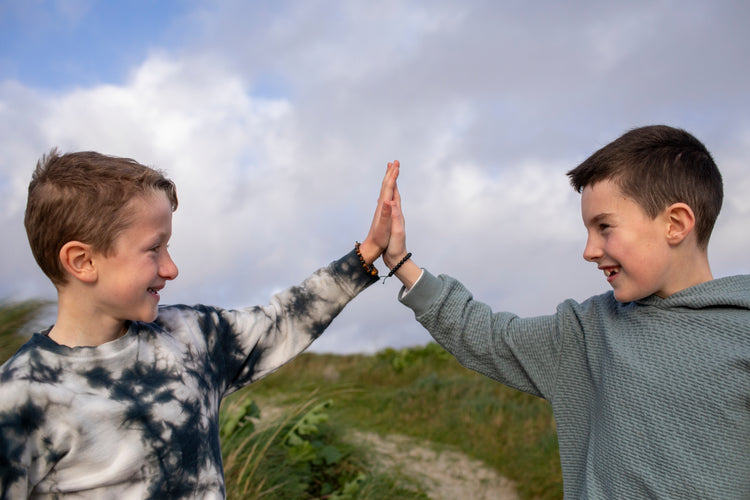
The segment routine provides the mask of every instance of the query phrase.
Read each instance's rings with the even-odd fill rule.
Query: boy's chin
[[[146,323],[151,323],[155,321],[158,316],[158,309],[147,313],[141,314],[136,317],[131,318],[130,321]]]
[[[623,291],[614,290],[614,297],[616,301],[622,303],[626,303],[635,301],[640,300],[650,295],[649,293],[644,294],[643,292],[638,293]]]

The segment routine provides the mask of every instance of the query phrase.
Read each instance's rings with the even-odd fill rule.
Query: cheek
[[[631,234],[617,234],[605,239],[603,248],[607,255],[613,259],[626,270],[632,272],[643,268],[649,261],[653,250],[650,245]]]

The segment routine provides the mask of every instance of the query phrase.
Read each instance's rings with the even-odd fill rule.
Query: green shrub
[[[324,498],[332,500],[379,500],[383,498],[398,500],[425,498],[416,483],[371,472],[372,465],[366,461],[367,451],[351,444],[342,438],[346,428],[331,422],[329,412],[334,400],[328,399],[321,402],[314,393],[306,395],[297,406],[283,414],[276,421],[260,426],[256,421],[263,411],[246,395],[247,391],[242,391],[225,404],[219,416],[227,486],[227,496],[231,499],[250,499],[299,500]]]

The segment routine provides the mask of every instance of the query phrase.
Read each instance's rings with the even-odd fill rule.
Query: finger
[[[387,166],[386,172],[381,183],[381,187],[380,194],[381,198],[385,192],[389,181],[392,176],[392,173],[394,169],[394,164],[389,162]]]
[[[380,205],[380,219],[390,219],[392,215],[392,200],[390,201],[383,201]]]
[[[397,162],[387,164],[386,174],[385,174],[381,183],[381,189],[377,201],[376,208],[373,219],[373,225],[382,215],[382,208],[385,201],[392,199],[392,188],[389,183],[393,182],[393,176],[394,168],[398,168]]]
[[[389,257],[389,260],[393,260],[402,256],[405,252],[405,231],[404,220],[397,206],[393,205],[393,215],[391,219],[391,226],[388,244],[386,249],[386,253]]]
[[[394,185],[392,199],[392,200],[396,206],[397,205],[400,212],[401,202],[401,198],[399,190],[397,185]]]
[[[392,199],[392,191],[399,174],[400,164],[396,159],[396,161],[389,163],[381,185],[381,189],[379,199],[384,201]]]
[[[391,209],[391,232],[405,233],[405,219],[401,207],[401,198],[397,186],[394,189],[394,198],[389,205]]]

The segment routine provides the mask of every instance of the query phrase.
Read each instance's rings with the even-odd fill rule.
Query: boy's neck
[[[102,321],[95,311],[88,310],[85,306],[80,305],[86,301],[74,300],[62,291],[58,291],[58,307],[57,320],[47,336],[57,343],[69,347],[94,347],[121,338],[127,331],[127,321]]]
[[[668,296],[699,284],[713,280],[713,276],[711,271],[706,249],[694,248],[687,247],[678,252],[677,256],[672,265],[673,271],[673,286]]]
[[[61,324],[58,316],[58,320],[49,332],[48,337],[58,344],[73,348],[74,347],[95,347],[122,337],[127,331],[127,325],[124,323],[118,332],[113,334],[104,334],[98,335],[87,332],[80,328],[76,329],[67,328]]]

